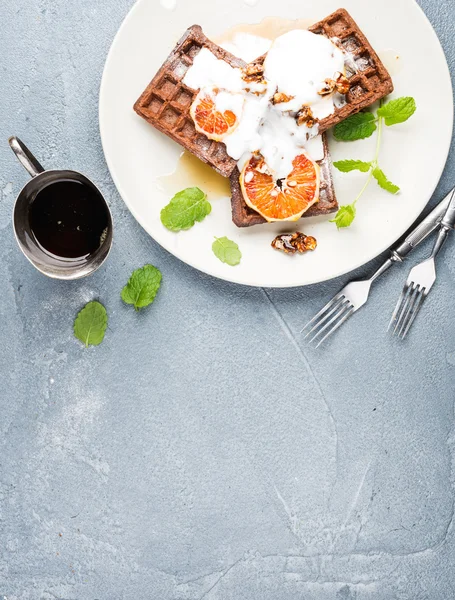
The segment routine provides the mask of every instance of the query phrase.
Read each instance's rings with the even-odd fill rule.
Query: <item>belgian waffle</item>
[[[197,92],[184,84],[183,80],[195,57],[202,48],[206,48],[214,54],[217,58],[225,61],[233,67],[243,68],[246,63],[228,52],[209,40],[204,34],[200,26],[194,25],[188,29],[134,106],[134,110],[152,125],[176,141],[202,161],[208,164],[224,177],[229,177],[236,166],[236,161],[228,155],[224,143],[210,140],[204,135],[197,132],[190,114],[190,109]]]
[[[324,156],[322,160],[318,162],[320,169],[320,190],[319,201],[308,209],[308,211],[302,217],[311,217],[325,215],[332,213],[338,210],[338,204],[334,187],[332,175],[332,164],[327,142],[327,135],[323,133]],[[239,227],[249,227],[254,225],[263,224],[267,222],[264,218],[246,204],[243,198],[239,180],[240,175],[239,171],[236,167],[230,178],[231,190],[232,220]]]

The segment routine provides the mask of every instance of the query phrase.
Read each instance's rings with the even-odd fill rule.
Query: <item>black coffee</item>
[[[31,206],[30,213],[30,224],[31,230],[37,241],[45,250],[54,255],[66,258],[81,258],[89,256],[99,248],[105,235],[108,224],[108,213],[105,205],[98,192],[89,185],[72,180],[64,180],[50,184],[38,192]]]

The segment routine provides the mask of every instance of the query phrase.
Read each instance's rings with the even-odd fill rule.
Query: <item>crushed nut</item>
[[[296,187],[297,186],[297,182],[293,180],[287,182],[287,185],[292,188],[292,187]]]
[[[263,78],[264,71],[264,66],[265,56],[264,56],[246,65],[242,70],[242,79],[247,82],[264,83],[264,76]]]
[[[326,78],[324,87],[320,90],[318,92],[319,95],[325,97],[323,96],[331,95],[335,90],[335,81],[332,79],[327,79]]]
[[[299,126],[306,124],[310,129],[314,126],[316,121],[313,114],[311,109],[308,105],[304,105],[298,112],[296,116],[297,124]]]
[[[276,105],[277,104],[290,102],[296,96],[290,96],[284,93],[280,92],[276,92],[272,98],[272,104]]]
[[[317,246],[317,242],[315,238],[311,236],[307,236],[299,231],[291,234],[283,234],[276,237],[272,242],[272,247],[278,250],[280,250],[288,254],[303,253],[315,250]]]
[[[343,95],[347,94],[350,88],[350,83],[346,76],[339,72],[338,72],[335,77],[336,89],[338,93]]]
[[[245,183],[250,183],[252,180],[254,176],[253,172],[252,171],[248,171],[245,176],[244,179]]]
[[[336,85],[334,80],[330,79],[326,79],[324,87],[320,90],[318,92],[319,95],[324,97],[325,96],[330,95],[335,91],[335,87]]]
[[[344,95],[348,93],[350,86],[349,80],[340,72],[334,74],[334,79],[326,79],[324,87],[317,93],[321,96],[326,96],[331,94],[336,91],[340,94]]]

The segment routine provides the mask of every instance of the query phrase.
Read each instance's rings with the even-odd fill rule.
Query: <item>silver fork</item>
[[[412,268],[410,272],[391,319],[389,326],[389,331],[393,326],[393,334],[397,334],[401,339],[405,338],[431,289],[436,281],[436,276],[435,259],[447,238],[449,231],[452,230],[455,224],[455,189],[451,195],[451,199],[446,212],[441,221],[438,235],[432,252],[429,258]]]
[[[391,250],[390,256],[369,279],[351,282],[346,286],[316,315],[305,326],[302,331],[308,330],[305,338],[312,336],[309,341],[316,343],[318,347],[357,311],[367,302],[372,283],[390,268],[393,264],[402,262],[407,255],[430,235],[439,225],[448,207],[455,190],[455,188],[406,236],[404,240]]]

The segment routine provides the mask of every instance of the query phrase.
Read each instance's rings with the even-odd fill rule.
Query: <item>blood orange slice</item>
[[[319,197],[320,174],[319,167],[307,154],[302,153],[293,160],[293,170],[286,178],[278,179],[274,173],[269,170],[263,157],[259,154],[252,156],[243,169],[240,176],[240,182],[243,196],[247,205],[260,214],[268,221],[297,221],[305,211],[318,201]]]
[[[239,123],[241,114],[243,109],[244,99],[242,95],[229,92],[215,87],[201,89],[193,102],[190,111],[191,116],[195,124],[196,129],[210,139],[221,141],[228,135],[234,131]]]

